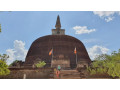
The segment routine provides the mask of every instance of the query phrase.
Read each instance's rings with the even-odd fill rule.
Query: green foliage
[[[43,67],[47,64],[43,61],[40,61],[36,64],[34,65],[37,67]]]
[[[5,63],[9,57],[7,54],[3,54],[2,56],[0,53],[0,60],[4,61]]]
[[[8,65],[6,64],[7,63],[1,60],[0,61],[0,75],[6,75],[10,73],[10,70],[8,69]]]
[[[13,65],[19,61],[20,60],[16,60],[12,62],[9,66],[15,66]]]
[[[91,75],[99,74],[103,74],[107,73],[108,75],[114,77],[112,78],[119,77],[120,79],[120,50],[119,48],[118,52],[114,51],[110,54],[112,55],[108,55],[104,54],[100,55],[96,58],[95,59],[92,64],[92,66],[87,68]]]
[[[6,63],[6,60],[10,57],[6,54],[3,54],[2,56],[0,53],[0,75],[6,75],[10,73],[10,69],[9,71],[8,66]]]

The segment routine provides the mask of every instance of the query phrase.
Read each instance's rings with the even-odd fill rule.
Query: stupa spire
[[[55,24],[56,29],[60,29],[61,27],[60,18],[58,14],[57,18],[56,25]]]
[[[52,35],[65,35],[65,29],[61,29],[61,24],[59,14],[57,17],[55,28],[56,26],[56,29],[52,29]]]

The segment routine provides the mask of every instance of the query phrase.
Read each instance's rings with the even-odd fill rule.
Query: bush
[[[36,64],[34,65],[37,67],[43,67],[47,64],[43,61],[40,61]]]

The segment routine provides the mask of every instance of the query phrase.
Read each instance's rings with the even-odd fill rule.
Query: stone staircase
[[[55,71],[54,74],[54,79],[79,79],[85,78],[85,77],[84,73],[80,72],[79,72],[76,70],[62,70],[61,69],[59,78],[57,78]]]

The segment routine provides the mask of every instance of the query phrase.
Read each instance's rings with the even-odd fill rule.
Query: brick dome
[[[52,66],[51,65],[52,56],[49,56],[49,52],[53,47],[53,59],[54,59],[58,60],[61,56],[63,58],[61,59],[66,59],[66,58],[70,60],[70,65],[71,67],[75,67],[76,65],[76,55],[74,54],[74,50],[76,46],[77,54],[77,59],[78,63],[79,61],[81,62],[83,61],[89,64],[91,61],[89,57],[85,47],[81,41],[71,36],[67,35],[46,35],[48,36],[44,36],[37,39],[33,42],[27,54],[25,62],[25,65],[30,64],[28,65],[32,65],[36,62],[40,60],[44,60],[47,64],[45,65],[48,67]]]

